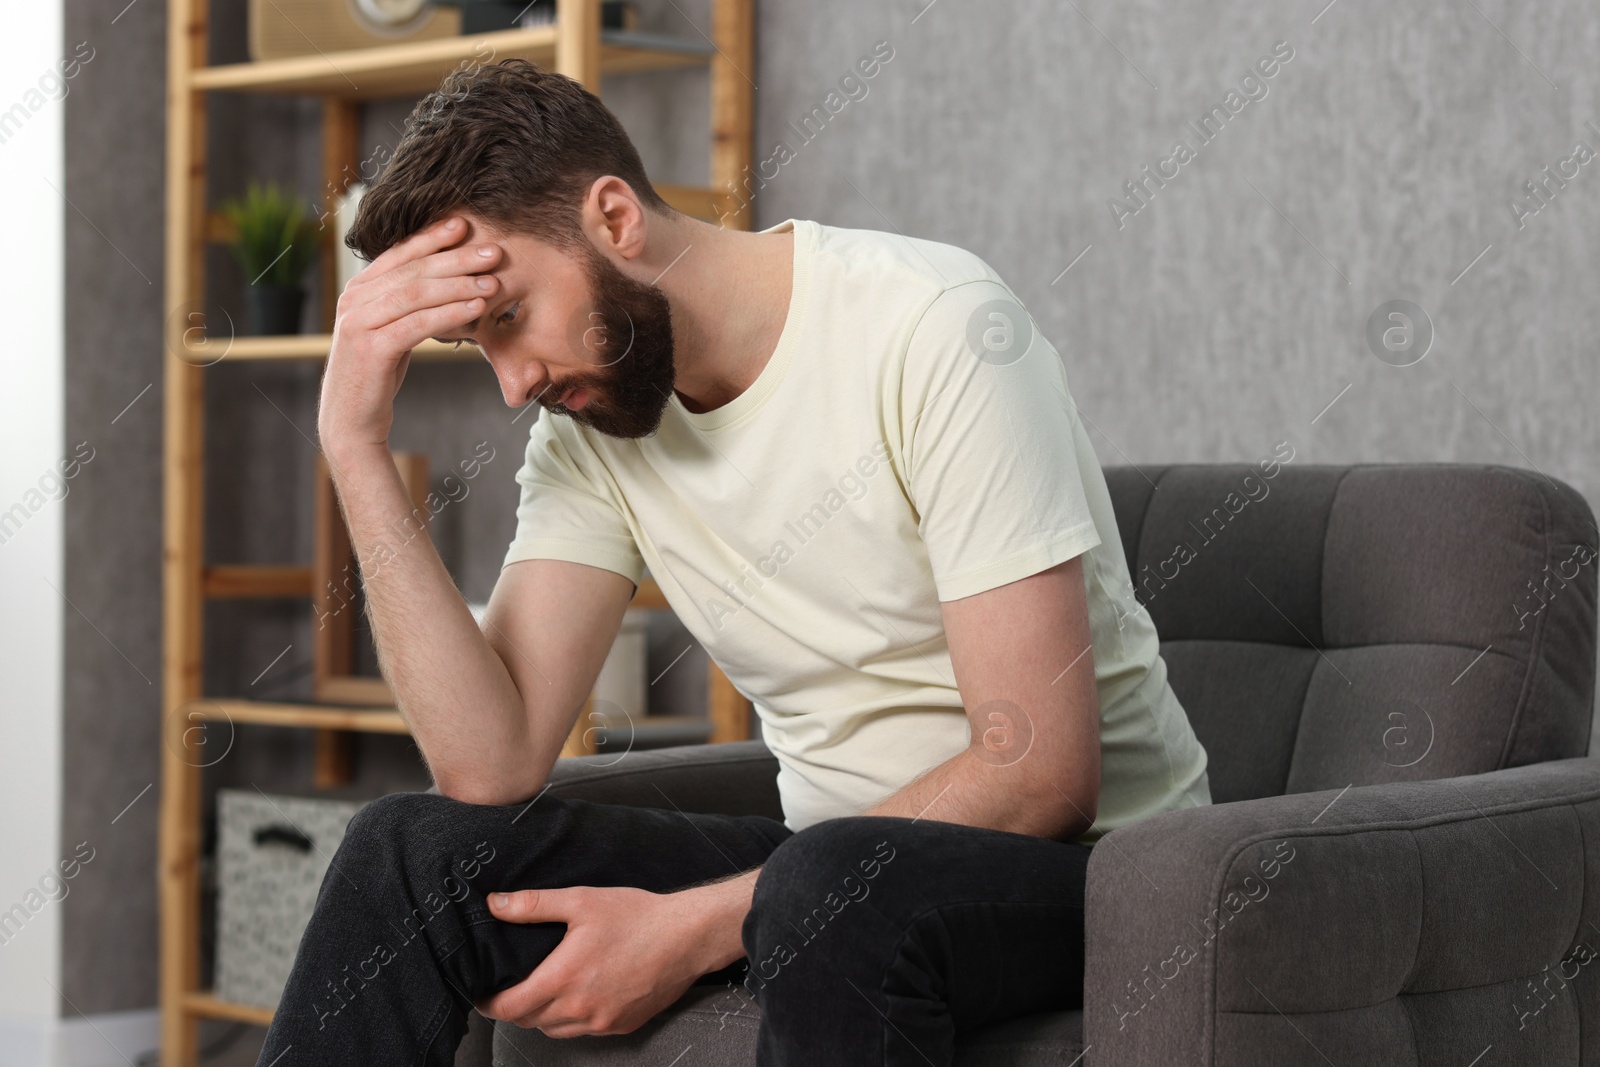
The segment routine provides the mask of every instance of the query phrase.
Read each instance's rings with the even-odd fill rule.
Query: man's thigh
[[[948,1012],[950,1028],[961,1031],[1035,1011],[1078,1006],[1082,998],[1084,883],[1090,846],[927,819],[859,816],[828,820],[800,830],[778,846],[764,864],[743,932],[753,990],[771,986],[773,1007],[795,1000],[820,1007],[838,993],[841,1005],[857,998],[846,978],[870,992],[893,991],[895,1001],[939,1001]],[[863,1024],[882,1030],[881,1018],[867,1011]]]
[[[793,834],[780,822],[763,816],[702,813],[568,798],[546,792],[530,801],[504,805],[475,805],[430,793],[396,793],[381,797],[361,810],[349,827],[358,848],[380,847],[399,836],[412,863],[437,866],[471,853],[481,859],[478,872],[469,879],[474,889],[489,891],[581,885],[617,885],[666,892],[758,867],[776,846]]]
[[[401,907],[414,915],[386,915],[387,925],[403,931],[430,921],[430,912],[452,902],[461,928],[456,936],[441,936],[435,944],[448,956],[466,949],[468,958],[454,960],[476,996],[520,981],[557,946],[565,932],[565,923],[510,924],[494,917],[487,907],[488,893],[574,886],[629,886],[663,894],[760,866],[780,842],[793,835],[781,822],[761,816],[694,813],[673,809],[610,804],[543,794],[530,803],[476,806],[432,793],[399,793],[380,798],[357,814],[324,882],[324,892],[343,893],[376,902],[384,892],[364,892],[360,882],[398,880],[405,886]]]

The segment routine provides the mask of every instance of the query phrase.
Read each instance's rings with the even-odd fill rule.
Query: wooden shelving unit
[[[579,30],[570,41],[562,41],[563,23],[553,25],[348,52],[196,69],[191,82],[196,89],[325,95],[356,99],[422,95],[435,88],[447,73],[461,64],[516,57],[526,58],[547,69],[558,69],[563,42],[588,50]],[[710,43],[620,30],[600,32],[598,55],[600,72],[607,75],[705,65],[715,52]]]
[[[332,241],[324,250],[326,333],[280,337],[239,337],[230,329],[199,331],[189,310],[202,308],[205,246],[226,233],[216,214],[206,211],[207,171],[205,116],[210,93],[241,92],[312,96],[322,101],[324,170],[330,199],[358,168],[361,103],[370,99],[421,97],[457,66],[520,56],[573,78],[598,94],[602,75],[707,66],[711,76],[710,188],[660,185],[656,190],[679,211],[742,230],[752,226],[749,206],[732,193],[751,162],[753,23],[752,0],[714,0],[711,41],[601,28],[600,0],[560,0],[554,25],[253,63],[208,66],[209,0],[168,0],[166,308],[164,383],[163,739],[159,863],[161,930],[160,990],[163,1067],[194,1067],[200,1019],[213,1018],[267,1024],[271,1010],[224,1001],[199,985],[202,760],[186,758],[196,736],[218,723],[270,725],[347,738],[354,732],[405,734],[408,726],[394,707],[273,703],[202,693],[203,611],[208,599],[306,597],[309,611],[314,569],[308,566],[207,563],[203,537],[204,381],[207,368],[223,362],[325,359],[329,346],[335,297]],[[713,742],[747,738],[750,705],[712,663],[708,714]],[[592,752],[591,695],[562,754]],[[428,342],[414,350],[414,358],[479,360],[477,352]],[[630,606],[668,609],[657,585],[646,578]],[[692,720],[651,715],[650,721],[679,725]]]

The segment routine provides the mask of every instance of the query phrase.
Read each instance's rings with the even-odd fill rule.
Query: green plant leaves
[[[243,197],[232,198],[219,204],[218,210],[234,227],[237,237],[229,244],[248,284],[267,286],[299,286],[315,259],[318,248],[316,221],[308,218],[303,204],[277,185],[262,185],[252,180]]]

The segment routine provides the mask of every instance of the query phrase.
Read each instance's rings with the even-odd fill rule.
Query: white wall
[[[60,939],[59,864],[64,857],[60,836],[63,618],[72,609],[62,597],[62,490],[55,477],[65,453],[63,434],[63,218],[63,112],[59,74],[63,53],[62,0],[36,0],[6,6],[6,32],[0,36],[0,219],[4,219],[4,255],[0,255],[0,312],[7,327],[6,352],[0,359],[0,757],[0,925],[0,961],[0,1064],[41,1064],[53,1060],[59,1007]]]

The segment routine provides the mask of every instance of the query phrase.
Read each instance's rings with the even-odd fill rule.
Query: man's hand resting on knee
[[[478,1003],[481,1014],[558,1038],[630,1033],[682,996],[697,978],[731,963],[721,937],[707,936],[716,916],[699,889],[660,894],[633,887],[579,887],[526,890],[488,896],[492,913],[503,921],[523,923],[564,922],[568,927],[560,943],[525,980]]]

